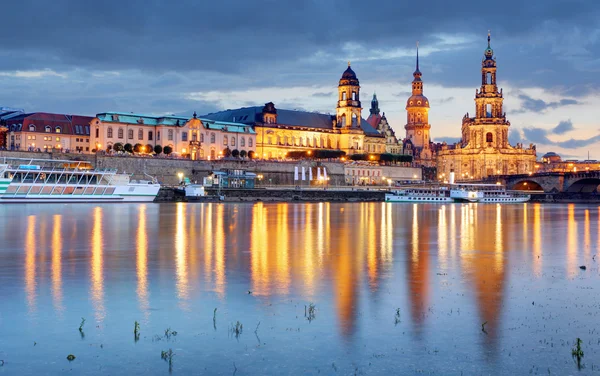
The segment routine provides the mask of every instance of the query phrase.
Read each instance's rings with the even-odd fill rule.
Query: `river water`
[[[460,375],[483,374],[600,374],[599,289],[600,210],[599,206],[522,204],[506,205],[459,204],[325,203],[180,203],[176,204],[38,205],[5,205],[0,208],[0,360],[0,374],[30,375],[67,373],[100,375],[163,374],[283,375],[414,374]],[[577,337],[582,339],[581,371],[571,355]],[[171,365],[160,353],[172,349]],[[139,322],[139,338],[134,338],[134,324]]]

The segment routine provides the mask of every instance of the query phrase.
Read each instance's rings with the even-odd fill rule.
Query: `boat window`
[[[13,185],[9,185],[5,193],[8,194],[12,194],[16,193],[18,187]]]
[[[63,195],[69,195],[73,194],[74,190],[74,187],[70,186],[69,186],[65,187],[65,188],[63,192]]]
[[[73,194],[77,195],[81,195],[83,194],[85,190],[84,187],[81,187],[79,186],[75,188]]]
[[[106,188],[102,187],[99,187],[94,193],[94,195],[102,195],[104,192]]]
[[[92,195],[94,193],[95,187],[87,187],[84,194],[87,195]]]
[[[44,186],[41,193],[42,194],[48,195],[52,193],[52,191],[53,187],[51,186]]]
[[[114,192],[115,188],[114,187],[110,187],[106,189],[105,194],[106,195],[112,195]]]
[[[54,187],[53,192],[52,190],[52,195],[58,195],[62,194],[64,187]]]

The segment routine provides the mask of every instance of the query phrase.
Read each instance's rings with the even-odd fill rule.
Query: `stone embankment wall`
[[[256,181],[258,186],[278,185],[299,186],[308,185],[308,181],[294,181],[294,167],[326,167],[330,186],[345,185],[344,164],[335,162],[298,161],[294,162],[279,162],[242,160],[236,161],[194,161],[182,159],[144,157],[125,157],[90,154],[43,153],[4,151],[0,151],[0,157],[35,159],[59,159],[88,161],[97,168],[116,168],[119,172],[133,174],[132,179],[148,179],[148,175],[155,177],[164,185],[176,185],[180,182],[177,174],[181,173],[192,181],[200,182],[214,170],[231,169],[239,169],[249,171],[264,176],[261,182]],[[406,167],[385,167],[388,176],[411,176],[415,169]]]
[[[332,202],[337,201],[341,202],[364,201],[384,201],[385,197],[385,191],[377,190],[339,190],[317,189],[300,190],[292,189],[255,189],[251,190],[237,189],[221,189],[220,194],[225,197],[225,201],[325,201]],[[210,195],[218,195],[217,189],[210,189],[206,191]]]

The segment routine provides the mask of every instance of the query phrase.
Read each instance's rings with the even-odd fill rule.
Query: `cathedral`
[[[510,122],[506,119],[506,115],[503,111],[503,94],[502,89],[498,90],[497,83],[497,66],[493,51],[490,44],[490,35],[488,32],[488,45],[484,52],[481,71],[481,89],[476,90],[475,101],[476,108],[474,117],[470,117],[468,113],[462,118],[462,137],[460,142],[451,146],[443,144],[437,155],[437,172],[439,180],[447,180],[451,171],[455,172],[456,180],[476,180],[495,175],[524,174],[533,172],[536,159],[536,151],[535,146],[531,144],[526,149],[520,143],[514,147],[509,144],[508,137]]]

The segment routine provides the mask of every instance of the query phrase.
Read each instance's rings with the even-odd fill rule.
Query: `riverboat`
[[[475,189],[471,189],[459,186],[452,187],[444,186],[429,186],[425,187],[406,187],[392,191],[385,195],[385,202],[419,202],[438,203],[467,202],[479,202],[483,197],[483,193]]]
[[[410,187],[406,187],[394,190],[385,195],[385,202],[420,202],[439,203],[462,202],[501,203],[521,203],[529,201],[531,196],[523,192],[506,190],[504,186],[497,184],[478,184],[454,183],[453,174],[451,172],[451,179],[449,184],[439,185]]]
[[[0,158],[0,203],[50,203],[63,202],[67,203],[78,202],[152,202],[158,194],[160,187],[155,178],[149,176],[150,180],[130,180],[130,175],[117,173],[117,169],[92,169],[91,163],[83,161],[34,159],[8,158]]]

